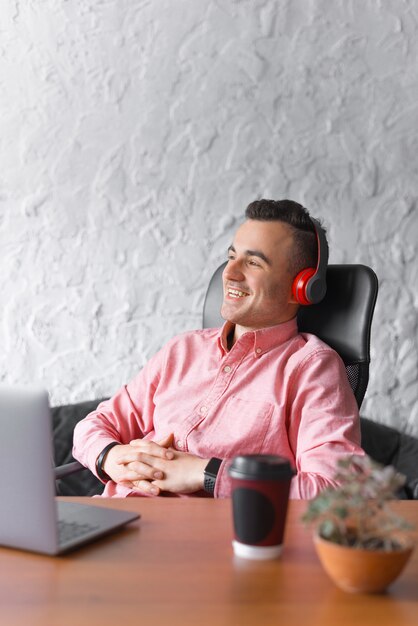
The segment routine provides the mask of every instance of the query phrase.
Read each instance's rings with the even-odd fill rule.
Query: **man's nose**
[[[225,280],[236,281],[241,281],[245,278],[242,270],[242,263],[237,259],[229,259],[223,273]]]

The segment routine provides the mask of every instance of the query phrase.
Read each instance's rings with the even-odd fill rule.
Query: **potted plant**
[[[373,461],[370,457],[353,455],[339,462],[335,478],[340,486],[327,488],[311,501],[302,519],[306,523],[316,523],[316,531],[314,541],[317,552],[324,569],[339,587],[348,592],[373,592],[382,591],[400,574],[414,549],[405,532],[412,528],[408,522],[394,513],[387,504],[389,500],[396,498],[396,493],[405,481],[405,477],[400,474],[391,466],[384,467]]]

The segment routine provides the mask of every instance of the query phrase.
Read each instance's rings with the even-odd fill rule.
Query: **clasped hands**
[[[104,471],[114,482],[122,484],[135,491],[149,495],[158,495],[163,491],[181,494],[192,493],[203,488],[204,476],[204,471],[209,459],[202,459],[191,454],[175,450],[173,446],[173,437],[171,433],[167,438],[157,443],[152,441],[140,439],[132,441],[128,444],[115,446],[108,452],[103,467]]]

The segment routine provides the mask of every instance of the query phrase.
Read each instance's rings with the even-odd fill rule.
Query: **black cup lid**
[[[278,480],[290,479],[295,473],[288,459],[284,457],[275,455],[264,455],[246,455],[238,456],[233,459],[229,469],[229,474],[232,478],[251,479],[255,480],[259,479],[266,480]]]

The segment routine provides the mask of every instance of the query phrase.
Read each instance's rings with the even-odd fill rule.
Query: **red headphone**
[[[312,267],[303,269],[295,278],[292,287],[292,292],[295,299],[300,305],[309,305],[319,303],[324,297],[326,293],[326,272],[327,268],[329,251],[325,233],[318,221],[313,218],[311,218],[316,233],[318,249],[318,260],[316,269]]]

